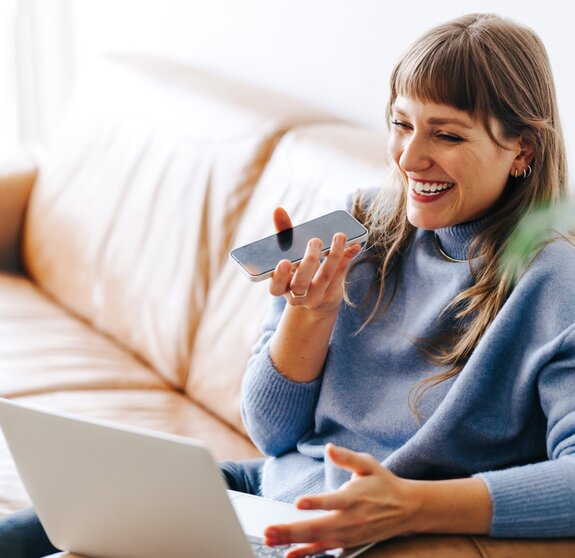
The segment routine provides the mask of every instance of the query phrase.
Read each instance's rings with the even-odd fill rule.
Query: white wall
[[[77,47],[75,53],[77,64],[84,65],[93,53],[111,49],[129,49],[165,55],[289,93],[317,104],[355,122],[376,128],[383,127],[388,75],[396,59],[409,43],[428,28],[441,21],[472,11],[492,11],[515,19],[534,28],[546,44],[555,74],[562,117],[570,154],[575,150],[575,78],[573,59],[575,47],[572,30],[575,13],[573,0],[553,0],[547,3],[536,0],[415,0],[400,2],[381,0],[84,0],[73,3]],[[571,155],[571,165],[575,175],[575,157]]]
[[[18,125],[17,98],[15,83],[12,78],[15,74],[15,19],[16,9],[15,0],[2,0],[0,4],[0,124],[0,154],[8,153],[17,150]]]

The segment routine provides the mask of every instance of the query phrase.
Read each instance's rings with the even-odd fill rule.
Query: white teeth
[[[419,194],[431,196],[448,189],[452,188],[454,185],[454,183],[441,182],[433,183],[424,183],[416,181],[409,180],[409,187],[414,190]]]

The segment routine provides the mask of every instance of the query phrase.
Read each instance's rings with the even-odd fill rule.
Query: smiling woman
[[[357,193],[350,210],[370,230],[366,247],[346,246],[345,234],[335,233],[329,253],[323,255],[321,239],[309,239],[303,260],[296,268],[286,259],[277,264],[268,287],[275,298],[242,380],[242,410],[245,427],[266,459],[222,465],[229,487],[308,508],[332,511],[295,523],[270,525],[265,532],[267,545],[292,545],[284,556],[296,558],[417,533],[479,534],[505,538],[575,537],[575,248],[568,238],[550,238],[519,279],[500,271],[500,261],[514,229],[532,206],[560,201],[566,194],[565,152],[549,63],[540,38],[526,27],[491,14],[471,14],[434,27],[407,49],[392,73],[388,113],[391,136],[389,147],[395,176],[378,190]],[[0,521],[0,543],[16,549],[32,539],[48,544],[32,510],[23,515]],[[278,207],[271,217],[278,233],[293,226],[288,212]],[[509,557],[509,547],[492,544],[489,555]],[[521,547],[522,558],[541,554],[525,545]],[[39,556],[45,547],[14,556]]]
[[[559,201],[566,195],[565,153],[548,59],[540,39],[529,29],[493,15],[473,14],[436,27],[412,45],[393,70],[388,113],[390,129],[389,153],[395,164],[395,181],[378,192],[360,192],[353,202],[353,212],[370,230],[367,250],[352,262],[353,252],[336,246],[322,263],[314,241],[297,271],[280,262],[269,290],[281,297],[248,369],[244,385],[244,415],[250,434],[263,451],[277,457],[263,465],[262,492],[271,497],[294,498],[305,484],[309,493],[327,492],[298,499],[299,506],[340,511],[324,521],[269,528],[269,544],[308,543],[289,553],[290,558],[340,545],[347,546],[414,532],[483,533],[505,537],[575,536],[572,497],[556,497],[556,486],[573,486],[575,417],[574,378],[570,372],[575,353],[575,248],[567,242],[550,242],[516,285],[498,266],[512,231],[531,206]],[[275,214],[277,229],[288,226],[289,217]],[[291,289],[307,294],[295,301],[284,295]],[[328,441],[362,453],[338,451]],[[510,419],[496,425],[492,418],[502,416]]]
[[[474,265],[472,282],[444,310],[455,315],[454,329],[423,345],[434,363],[447,367],[443,372],[420,380],[415,401],[431,386],[456,376],[460,372],[504,304],[512,288],[511,274],[502,275],[500,263],[511,233],[525,214],[538,205],[558,202],[568,196],[566,157],[559,119],[553,77],[544,45],[534,31],[504,19],[488,15],[465,17],[429,31],[403,55],[392,72],[388,108],[390,135],[389,151],[395,163],[395,200],[380,197],[370,206],[360,197],[356,200],[355,211],[370,227],[374,248],[373,261],[380,269],[379,295],[367,322],[374,318],[381,304],[387,278],[393,279],[392,264],[411,244],[417,229],[434,230],[434,243],[442,256],[453,262],[470,261]],[[472,234],[464,245],[454,241],[466,227]],[[435,192],[425,185],[436,183]]]
[[[469,113],[451,107],[404,97],[397,97],[391,109],[391,131],[389,149],[391,156],[404,176],[407,189],[407,215],[410,222],[419,228],[431,230],[451,226],[478,218],[485,214],[500,197],[508,181],[510,170],[517,167],[526,168],[532,161],[534,150],[519,137],[511,138],[505,137],[498,122],[493,119],[489,130],[485,128],[482,120],[470,117]]]

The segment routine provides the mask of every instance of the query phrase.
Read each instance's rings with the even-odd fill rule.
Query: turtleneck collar
[[[472,221],[448,227],[438,229],[434,231],[440,249],[451,259],[466,261],[468,258],[468,252],[469,246],[474,237],[485,228],[489,220],[489,216],[484,216]]]

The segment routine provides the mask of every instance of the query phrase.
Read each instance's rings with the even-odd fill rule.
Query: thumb
[[[330,460],[338,467],[354,473],[359,476],[365,476],[373,474],[377,471],[380,466],[379,462],[375,458],[369,454],[356,452],[345,448],[339,447],[329,442],[326,448],[326,452]]]

